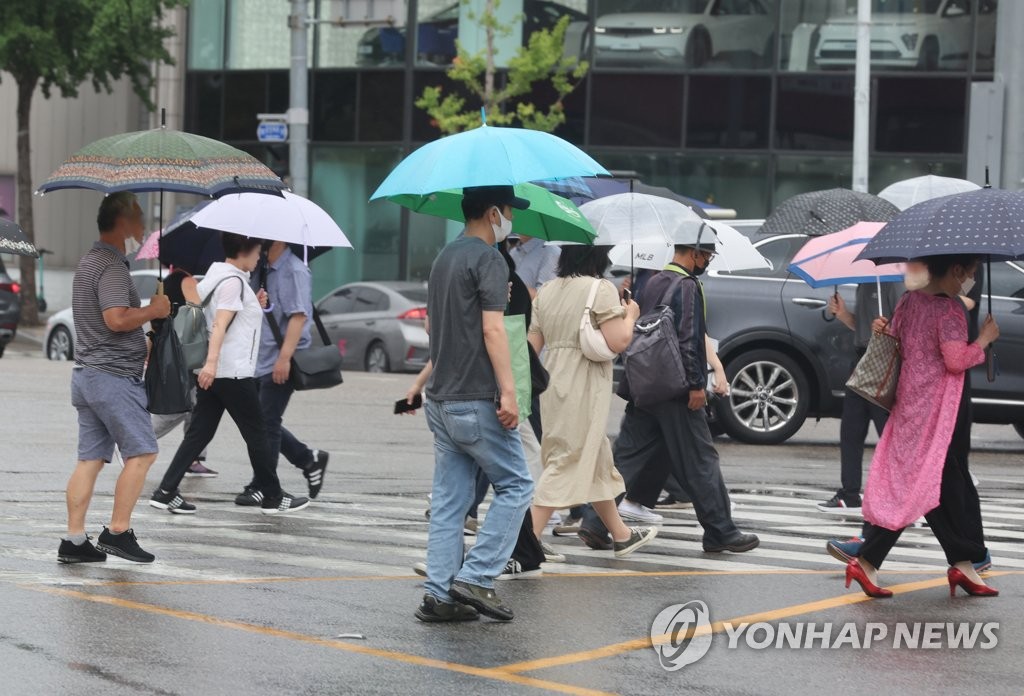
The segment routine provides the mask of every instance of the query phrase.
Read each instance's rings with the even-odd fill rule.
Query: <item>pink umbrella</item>
[[[160,229],[152,232],[144,242],[135,257],[138,260],[159,259],[159,247]]]
[[[904,279],[905,267],[902,263],[880,265],[856,258],[863,249],[886,223],[878,222],[861,222],[839,232],[811,238],[796,255],[787,269],[815,288],[851,283],[886,282],[899,282]]]

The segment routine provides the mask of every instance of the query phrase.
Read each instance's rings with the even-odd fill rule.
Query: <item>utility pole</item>
[[[308,197],[309,188],[308,181],[309,172],[308,155],[309,144],[308,133],[309,114],[308,95],[308,66],[307,62],[309,17],[307,0],[291,0],[292,12],[289,18],[291,58],[290,63],[290,93],[287,120],[289,128],[289,168],[292,191],[299,196]]]
[[[857,15],[857,34],[854,97],[854,115],[852,183],[852,190],[859,192],[868,192],[869,166],[870,100],[871,47],[870,42],[871,12],[871,0],[858,0]]]
[[[1021,39],[1021,32],[1024,27],[1024,3],[1019,1],[999,3],[996,26],[995,89],[1004,90],[1005,99],[1002,126],[1002,176],[996,179],[996,185],[1009,190],[1024,190],[1024,138],[1021,133],[1024,126],[1024,95],[1021,90],[1024,85],[1024,43]]]

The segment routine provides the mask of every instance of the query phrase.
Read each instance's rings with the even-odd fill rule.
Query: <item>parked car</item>
[[[618,4],[622,9],[597,18],[595,29],[595,62],[600,65],[644,66],[665,65],[699,68],[720,57],[736,58],[754,56],[756,64],[769,65],[774,54],[775,27],[773,6],[766,0],[627,0]]]
[[[7,344],[16,336],[21,311],[20,296],[20,285],[11,278],[4,265],[2,258],[0,258],[0,357],[2,357]]]
[[[47,322],[43,343],[43,352],[49,360],[73,360],[76,336],[73,317],[72,308],[68,307],[52,315]],[[148,305],[150,298],[155,294],[159,280],[159,275],[157,269],[139,269],[131,272],[132,279],[137,290],[143,306]]]
[[[425,326],[427,297],[427,289],[424,283],[391,281],[385,282],[361,282],[346,284],[332,291],[318,302],[316,306],[329,337],[338,344],[343,356],[343,365],[350,369],[362,369],[370,372],[419,371],[429,359],[429,344]]]
[[[420,21],[417,27],[417,61],[440,65],[450,65],[457,54],[456,42],[458,34],[460,3],[455,3]],[[552,29],[563,16],[569,16],[571,23],[566,33],[566,53],[581,57],[586,54],[587,27],[589,23],[585,14],[557,3],[544,0],[524,0],[524,15],[523,40],[524,46],[535,30]],[[406,27],[374,27],[365,32],[358,43],[356,63],[360,66],[401,65],[405,61]]]
[[[947,69],[964,70],[969,64],[972,35],[972,0],[872,0],[871,60],[873,67],[930,70]],[[817,66],[824,68],[853,68],[855,61],[857,25],[856,0],[847,0],[847,14],[829,18],[820,28],[814,55]],[[994,57],[996,1],[984,0],[978,5],[977,49],[978,60],[990,66]]]

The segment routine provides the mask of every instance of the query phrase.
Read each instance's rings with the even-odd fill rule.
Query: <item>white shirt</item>
[[[209,331],[213,333],[213,323],[218,310],[232,310],[236,313],[228,327],[219,357],[215,377],[237,379],[253,377],[256,369],[263,318],[263,310],[249,284],[249,274],[225,262],[217,262],[212,264],[204,278],[197,287],[200,298],[205,301],[210,293],[214,292],[213,298],[205,308],[204,313]]]

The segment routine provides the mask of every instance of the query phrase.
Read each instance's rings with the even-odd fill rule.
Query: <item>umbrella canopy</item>
[[[225,231],[252,237],[274,240],[311,247],[352,247],[351,243],[331,216],[312,201],[289,192],[284,192],[282,197],[252,193],[230,194],[193,209],[183,217],[180,224],[190,222],[197,227]]]
[[[760,254],[747,237],[733,227],[718,221],[706,221],[706,225],[711,229],[717,238],[716,255],[708,266],[709,270],[723,270],[733,272],[761,268],[771,268],[771,262]],[[614,247],[609,255],[612,263],[619,265],[631,265],[637,268],[660,270],[674,257],[674,245],[660,244],[643,244],[635,245],[624,244]]]
[[[538,185],[560,196],[568,198],[578,205],[606,196],[629,192],[649,194],[677,201],[688,207],[699,216],[705,218],[710,217],[704,208],[722,210],[715,206],[681,195],[665,187],[647,185],[637,179],[624,179],[601,177],[572,177],[565,179],[533,182]]]
[[[1024,192],[1014,192],[998,189],[982,189],[975,191],[937,198],[912,206],[885,225],[859,255],[859,259],[870,259],[878,263],[889,263],[930,256],[952,254],[982,255],[992,258],[1010,259],[1024,256]]]
[[[596,235],[596,231],[575,204],[568,200],[534,184],[515,184],[515,195],[530,201],[530,207],[525,210],[516,210],[513,219],[512,233],[541,238],[550,241],[564,241],[590,244]],[[465,221],[461,206],[463,195],[461,188],[424,195],[405,195],[389,196],[389,200],[416,212],[461,222]]]
[[[811,287],[816,288],[851,283],[885,282],[898,282],[904,279],[905,267],[901,264],[890,264],[876,265],[870,261],[857,259],[858,255],[883,227],[885,223],[862,222],[842,231],[825,236],[811,238],[795,256],[788,268],[790,272],[804,280]]]
[[[704,240],[709,238],[705,221],[685,205],[662,197],[636,193],[623,193],[597,199],[584,204],[580,209],[595,228],[597,236],[592,243],[596,245],[614,246],[620,244],[654,243],[670,246],[676,243],[694,243],[700,234]],[[714,238],[714,233],[710,231],[710,238]]]
[[[248,191],[278,194],[286,185],[269,168],[247,153],[216,140],[188,133],[160,127],[155,129],[115,135],[95,141],[68,158],[38,189],[37,194],[68,188],[86,188],[108,193],[120,191],[170,191],[215,196],[230,192]]]
[[[607,171],[587,154],[567,141],[545,132],[518,128],[493,127],[484,125],[476,129],[448,136],[427,144],[412,153],[396,166],[372,196],[371,200],[403,194],[425,195],[436,192],[475,186],[498,185],[513,185],[530,181],[602,174],[608,175]]]
[[[919,203],[939,197],[977,190],[982,187],[967,180],[955,178],[926,175],[903,180],[892,184],[881,191],[878,196],[892,203],[902,211]]]
[[[35,258],[39,256],[37,249],[26,237],[18,224],[10,220],[0,218],[0,253],[8,253],[32,257]]]
[[[781,203],[766,220],[760,231],[761,235],[802,234],[813,236],[833,233],[846,229],[861,221],[887,222],[900,211],[891,203],[876,196],[840,188],[797,194]]]

